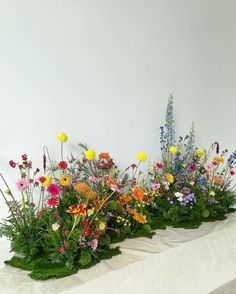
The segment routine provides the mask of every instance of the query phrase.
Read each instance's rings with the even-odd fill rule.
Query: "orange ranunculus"
[[[139,200],[143,199],[144,195],[144,191],[140,188],[135,188],[133,192],[133,197],[134,195],[135,200]]]
[[[222,177],[216,176],[214,179],[214,183],[217,185],[221,185],[223,182],[223,181]]]
[[[89,190],[89,185],[85,182],[77,182],[76,184],[75,182],[74,188],[76,191],[81,193],[84,194],[88,193],[90,189]]]
[[[69,209],[65,211],[67,212],[74,215],[74,217],[76,217],[80,214],[82,215],[86,215],[86,203],[82,203],[78,206],[79,205],[73,205],[69,206]]]
[[[121,206],[124,206],[129,203],[132,199],[132,197],[128,195],[123,194],[123,195],[120,196],[119,201]]]
[[[102,159],[107,160],[107,162],[110,158],[110,157],[109,153],[105,152],[103,152],[99,154],[99,158]]]
[[[140,213],[135,209],[131,209],[131,211],[130,211],[133,216],[134,219],[138,222],[142,224],[146,224],[147,222],[146,216],[142,213]]]

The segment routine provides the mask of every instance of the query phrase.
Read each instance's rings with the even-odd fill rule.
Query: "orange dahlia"
[[[144,195],[144,191],[140,188],[135,188],[133,192],[133,197],[134,195],[135,200],[139,200],[143,199]]]
[[[110,158],[110,157],[109,153],[105,152],[101,153],[100,152],[99,157],[100,159],[109,160]]]

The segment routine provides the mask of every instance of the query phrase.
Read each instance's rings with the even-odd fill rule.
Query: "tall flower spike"
[[[174,119],[173,106],[173,95],[170,95],[168,99],[168,101],[166,113],[166,125],[165,123],[166,131],[166,148],[168,151],[170,147],[174,145],[175,145],[175,128],[174,123],[175,123]]]

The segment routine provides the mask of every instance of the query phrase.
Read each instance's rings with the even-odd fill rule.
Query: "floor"
[[[211,292],[208,294],[235,294],[236,292],[236,279],[234,279],[234,280],[226,284]]]

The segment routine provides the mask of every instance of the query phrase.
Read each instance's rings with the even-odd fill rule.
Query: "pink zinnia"
[[[16,187],[18,191],[22,192],[29,187],[29,183],[24,180],[20,179],[16,182]]]
[[[58,206],[59,204],[59,199],[57,197],[53,196],[49,197],[51,198],[48,198],[47,202],[47,206],[52,207],[50,208],[54,208]]]
[[[97,251],[96,250],[98,246],[98,240],[97,239],[93,239],[91,242],[91,247],[93,251]]]
[[[161,185],[158,183],[152,183],[151,186],[152,190],[158,190],[159,189]]]
[[[214,165],[212,164],[205,164],[204,166],[205,170],[210,171],[212,171],[214,169]]]
[[[50,184],[48,187],[47,191],[52,195],[54,195],[54,196],[59,194],[61,191],[61,187],[58,186],[54,184]]]
[[[156,169],[160,169],[164,168],[164,164],[162,163],[156,163]]]

